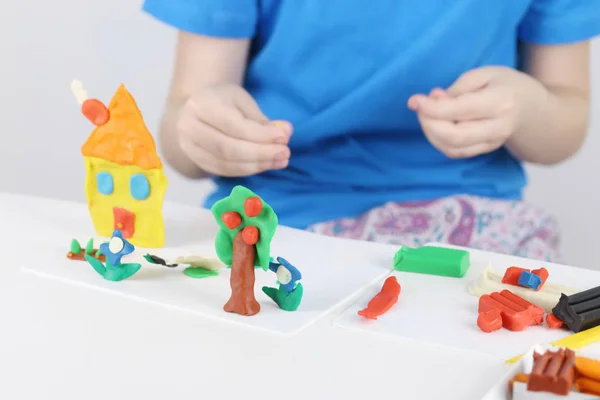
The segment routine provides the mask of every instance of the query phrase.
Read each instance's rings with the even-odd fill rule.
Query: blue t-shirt
[[[557,44],[588,39],[600,33],[600,0],[193,0],[145,0],[144,9],[153,16],[181,30],[210,36],[254,39],[244,85],[270,119],[289,120],[295,128],[290,142],[291,158],[287,169],[236,179],[216,178],[217,190],[207,199],[206,207],[229,194],[233,186],[241,184],[255,191],[276,210],[281,224],[301,228],[317,222],[345,217],[354,217],[384,203],[428,200],[458,194],[467,194],[506,199],[520,199],[526,180],[522,164],[504,149],[469,159],[450,159],[434,148],[425,138],[414,112],[406,107],[407,99],[415,93],[427,93],[434,87],[448,87],[465,71],[487,65],[516,66],[518,40],[544,44]]]

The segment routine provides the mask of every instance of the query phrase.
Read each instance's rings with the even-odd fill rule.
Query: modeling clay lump
[[[279,285],[278,289],[265,286],[261,290],[278,305],[282,310],[289,311],[296,311],[300,304],[303,296],[303,285],[298,282],[302,279],[302,275],[299,270],[283,257],[277,257],[277,262],[270,261],[269,270],[276,273],[277,279]]]
[[[397,303],[400,293],[401,287],[395,276],[390,276],[385,281],[380,292],[370,300],[366,308],[362,310],[358,311],[358,315],[362,316],[366,318],[375,320],[380,316],[387,312],[393,305]]]
[[[411,272],[452,277],[463,277],[466,273],[470,265],[470,257],[468,251],[447,248],[428,246],[413,248],[403,246],[395,255],[393,265],[394,269],[400,271]]]
[[[105,257],[99,249],[95,249],[94,246],[93,239],[89,239],[86,245],[85,251],[82,249],[80,243],[76,239],[72,239],[69,253],[66,255],[69,259],[81,261],[86,261],[85,255],[98,259],[98,260],[103,262],[105,261]]]
[[[495,292],[499,292],[503,290],[509,290],[525,300],[544,309],[545,312],[550,313],[560,299],[561,293],[572,294],[579,292],[581,290],[551,283],[546,284],[538,291],[527,288],[502,283],[503,276],[498,273],[489,265],[477,279],[470,284],[468,289],[470,294],[477,297]]]
[[[527,387],[528,391],[545,392],[549,392],[564,396],[571,392],[573,385],[575,374],[575,353],[569,349],[561,349],[555,352],[547,351],[543,354],[534,353],[534,359],[533,368],[528,380]]]
[[[541,290],[549,276],[548,272],[545,268],[537,269],[532,271],[518,267],[513,266],[508,268],[507,268],[501,282],[505,284],[530,288],[537,291]]]
[[[574,383],[575,386],[580,392],[593,395],[600,396],[600,361],[584,357],[576,357],[575,362],[575,368],[577,372],[577,377]]]
[[[86,254],[85,258],[95,271],[105,279],[111,281],[120,281],[129,278],[139,271],[141,264],[125,264],[121,263],[122,257],[132,253],[135,249],[131,243],[124,239],[122,234],[119,230],[115,230],[109,242],[100,245],[100,251],[106,256],[106,264],[103,264],[101,261]]]
[[[580,332],[600,325],[600,286],[578,293],[569,296],[562,294],[557,304],[552,311],[555,316],[564,322],[567,327],[574,332]]]
[[[218,270],[226,267],[219,260],[206,258],[201,256],[182,256],[178,257],[174,260],[168,262],[164,259],[158,256],[149,254],[145,254],[144,257],[150,264],[162,265],[169,268],[175,268],[181,265],[188,265],[188,267],[184,269],[184,274],[187,276],[198,279],[214,276],[218,276],[219,274]]]
[[[540,308],[526,301],[508,290],[503,291],[481,296],[479,302],[477,324],[483,332],[489,332],[500,329],[502,327],[512,331],[521,331],[532,325],[538,325],[542,323],[544,315],[544,311]]]
[[[270,260],[270,244],[278,224],[278,219],[272,208],[253,192],[242,186],[235,186],[229,196],[216,202],[211,209],[216,221],[219,225],[220,229],[215,240],[215,247],[218,258],[226,265],[231,265],[231,276],[230,280],[231,296],[224,307],[224,311],[249,316],[260,312],[260,306],[254,295],[255,274],[254,270],[255,264],[268,271]]]
[[[86,168],[85,190],[89,210],[95,228],[99,236],[110,236],[114,229],[119,229],[124,237],[136,245],[151,248],[163,247],[165,238],[164,225],[162,212],[163,200],[167,185],[162,163],[157,153],[155,142],[147,127],[134,99],[123,84],[118,88],[107,109],[98,100],[88,99],[79,82],[74,82],[72,88],[85,116],[97,125],[81,148]]]

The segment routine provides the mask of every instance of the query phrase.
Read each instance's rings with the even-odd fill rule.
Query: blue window
[[[130,192],[133,198],[137,200],[145,200],[149,196],[150,192],[150,185],[148,179],[142,174],[134,174],[130,179]]]
[[[114,182],[113,178],[111,174],[107,172],[99,172],[96,176],[97,185],[97,189],[101,194],[108,195],[112,194],[114,190]]]

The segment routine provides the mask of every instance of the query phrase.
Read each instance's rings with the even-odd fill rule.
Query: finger
[[[418,117],[422,129],[425,135],[431,144],[443,153],[449,146],[446,137],[452,137],[456,130],[455,124],[451,121],[432,119],[420,113],[419,112]]]
[[[471,158],[480,155],[489,153],[497,149],[500,145],[495,145],[489,142],[483,142],[471,146],[459,148],[446,149],[443,154],[452,159]]]
[[[474,69],[462,74],[447,90],[448,94],[451,96],[459,96],[468,93],[477,91],[485,87],[490,81],[492,77],[492,74],[490,69],[484,67],[480,68]]]
[[[469,121],[461,123],[454,123],[447,121],[433,120],[429,118],[423,118],[421,123],[424,128],[428,130],[430,136],[432,136],[445,147],[451,149],[456,149],[468,147],[481,143],[502,140],[507,137],[501,123],[497,120],[489,120]]]
[[[263,113],[258,104],[250,94],[245,90],[240,87],[233,99],[237,108],[245,118],[262,124],[276,127],[284,130],[288,137],[292,134],[293,128],[290,122],[281,120],[270,121]]]
[[[419,111],[419,107],[421,102],[425,100],[422,100],[427,98],[428,97],[422,94],[415,94],[408,99],[407,104],[408,108],[414,111]]]
[[[189,139],[184,137],[180,142],[180,146],[187,156],[204,170],[212,174],[220,176],[231,177],[249,176],[273,169],[281,169],[287,167],[288,160],[276,163],[266,160],[262,161],[258,160],[253,162],[249,162],[229,161],[220,159],[204,148],[198,145]]]
[[[241,113],[244,117],[255,122],[262,123],[266,123],[270,120],[263,114],[258,104],[250,94],[245,90],[241,88],[237,87],[234,88],[235,92],[233,96],[233,101],[236,107]]]
[[[288,144],[289,140],[289,134],[284,127],[269,125],[267,120],[259,122],[246,118],[236,106],[219,100],[211,101],[193,99],[185,106],[189,108],[185,113],[193,116],[200,122],[211,126],[215,129],[229,136],[249,142],[266,144],[269,143]]]
[[[466,155],[473,156],[475,151],[481,153],[481,149],[494,149],[499,147],[504,141],[506,136],[501,128],[501,124],[495,120],[476,121],[454,124],[447,121],[434,120],[427,118],[421,118],[420,120],[427,137],[431,144],[443,153],[452,158],[460,158]]]
[[[433,89],[430,92],[429,96],[433,98],[443,98],[448,97],[448,94],[442,89],[437,87]]]
[[[419,106],[422,101],[428,97],[422,94],[415,94],[409,98],[407,104],[408,108],[414,111],[419,111]],[[434,99],[441,98],[447,98],[448,94],[442,89],[436,87],[429,92],[429,97]]]
[[[463,94],[457,97],[431,98],[428,97],[418,98],[418,110],[430,118],[457,121],[472,120],[490,118],[496,115],[494,104],[495,96],[491,90],[484,90],[479,92]]]
[[[284,130],[290,137],[293,132],[293,126],[289,121],[281,120],[272,120],[274,121],[270,121],[266,124],[271,125],[280,128],[284,129]]]
[[[478,143],[504,141],[509,135],[509,131],[501,121],[497,119],[487,119],[483,120],[459,122],[455,124],[456,130],[456,137],[459,139],[455,139],[453,143],[453,147],[467,147],[472,146]]]
[[[224,161],[246,162],[269,161],[273,163],[289,159],[290,155],[290,150],[288,146],[279,144],[267,144],[250,142],[240,139],[228,136],[208,125],[204,124],[200,124],[195,132],[188,134],[194,144],[205,149],[217,158]]]

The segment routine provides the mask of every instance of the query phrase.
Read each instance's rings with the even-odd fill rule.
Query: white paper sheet
[[[304,296],[297,312],[285,312],[261,291],[263,285],[277,287],[275,273],[257,268],[255,291],[257,299],[261,305],[261,312],[250,318],[224,312],[223,306],[229,297],[229,270],[221,270],[219,277],[195,279],[183,275],[183,267],[171,269],[146,263],[142,256],[147,252],[169,260],[179,256],[193,254],[214,257],[214,238],[218,228],[211,213],[199,208],[169,204],[165,205],[165,218],[167,247],[163,249],[138,249],[132,254],[123,258],[123,262],[142,262],[143,268],[130,279],[118,282],[106,281],[85,262],[69,260],[66,256],[71,238],[77,238],[83,247],[94,231],[85,205],[65,202],[53,201],[44,209],[28,208],[28,221],[35,224],[36,236],[23,246],[36,246],[36,257],[24,257],[20,266],[27,272],[134,298],[194,313],[207,317],[282,334],[293,334],[330,312],[338,305],[390,272],[395,251],[395,246],[379,245],[324,237],[279,226],[272,244],[272,255],[285,257],[300,270],[303,276]],[[41,241],[39,235],[45,235]]]
[[[452,278],[404,272],[394,272],[401,286],[401,292],[398,303],[388,312],[375,321],[366,320],[357,315],[358,310],[365,307],[370,299],[379,291],[383,282],[378,283],[368,291],[340,317],[334,322],[338,326],[351,329],[364,330],[410,340],[424,341],[433,344],[487,355],[504,359],[508,359],[526,351],[535,344],[551,342],[573,333],[562,329],[549,329],[546,325],[530,327],[520,332],[514,332],[504,329],[489,333],[482,332],[476,324],[478,313],[478,298],[469,294],[467,289],[470,283],[475,280],[490,262],[495,270],[504,272],[506,268],[514,265],[529,269],[536,269],[544,266],[549,270],[550,276],[548,282],[560,283],[577,288],[587,289],[592,285],[600,285],[600,272],[558,265],[482,252],[473,252],[471,258],[471,267],[464,278]]]

